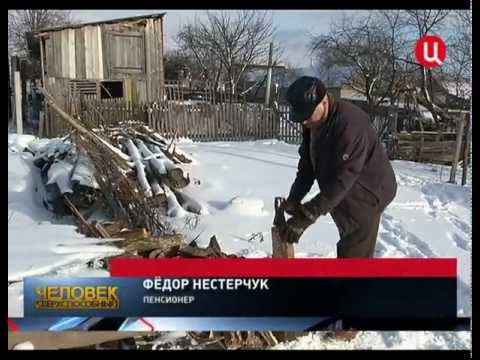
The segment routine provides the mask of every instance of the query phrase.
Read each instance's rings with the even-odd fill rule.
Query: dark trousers
[[[374,256],[375,247],[378,233],[380,220],[383,209],[381,209],[375,204],[363,202],[353,198],[346,198],[330,213],[339,231],[340,240],[337,244],[337,258],[370,258]]]

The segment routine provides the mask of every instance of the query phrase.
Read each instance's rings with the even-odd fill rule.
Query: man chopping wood
[[[328,94],[323,83],[317,78],[304,76],[298,79],[288,88],[286,97],[292,108],[293,121],[303,124],[303,141],[299,149],[300,159],[296,176],[285,204],[285,211],[292,216],[287,222],[282,233],[282,239],[291,243],[296,243],[307,228],[316,222],[319,217],[330,213],[339,231],[340,239],[337,245],[337,258],[373,258],[381,214],[394,198],[397,190],[395,175],[383,146],[378,139],[375,129],[371,126],[368,114],[356,105],[343,100],[335,99]],[[321,192],[309,201],[302,204],[302,200],[310,190],[316,179]]]

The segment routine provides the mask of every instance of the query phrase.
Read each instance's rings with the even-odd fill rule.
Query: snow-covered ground
[[[273,216],[273,200],[275,196],[286,196],[295,177],[298,159],[297,146],[274,140],[250,142],[182,143],[181,148],[194,157],[194,163],[182,166],[191,174],[192,184],[183,191],[202,203],[208,211],[200,217],[198,227],[184,226],[188,238],[198,237],[199,246],[207,244],[211,236],[215,235],[223,251],[247,257],[266,257],[271,255],[271,241],[270,232]],[[399,186],[397,197],[385,212],[382,218],[376,253],[376,257],[454,257],[458,259],[458,315],[470,317],[471,221],[471,183],[464,187],[447,183],[449,172],[448,167],[401,161],[393,162]],[[38,201],[41,189],[38,171],[32,164],[30,154],[14,152],[15,143],[26,139],[14,139],[11,135],[9,144],[9,280],[19,280],[25,275],[49,273],[61,269],[75,275],[79,269],[86,270],[79,264],[93,258],[116,252],[114,248],[104,245],[97,245],[98,240],[84,239],[72,226],[56,220]],[[316,348],[467,348],[471,346],[470,333],[428,332],[364,332],[351,343],[323,342],[321,333],[314,333],[290,343],[280,344],[277,348],[311,349]],[[337,230],[329,215],[320,219],[305,232],[296,248],[296,257],[336,257]],[[19,308],[21,287],[18,283],[9,287],[9,311]],[[178,227],[191,223],[181,218],[175,220]],[[319,188],[315,184],[306,199],[315,195]],[[154,323],[154,319],[148,318],[149,322]]]
[[[8,315],[12,317],[23,316],[23,286],[22,279],[27,276],[50,274],[67,274],[73,269],[85,271],[89,273],[85,265],[88,261],[98,258],[121,253],[118,248],[101,244],[99,239],[89,239],[78,233],[75,226],[66,224],[66,220],[57,218],[42,205],[42,194],[43,188],[40,178],[40,172],[32,163],[33,156],[25,152],[20,152],[32,137],[27,135],[19,137],[10,134],[8,153],[8,281],[13,283],[8,287]],[[93,273],[97,277],[98,270]]]
[[[184,143],[181,148],[195,157],[195,163],[184,167],[201,183],[192,185],[186,190],[188,194],[206,204],[210,215],[202,216],[197,232],[201,233],[199,242],[206,244],[212,235],[216,235],[220,245],[225,252],[251,257],[265,257],[271,255],[271,227],[274,210],[273,200],[275,196],[286,196],[295,177],[298,159],[297,146],[273,140],[254,142]],[[375,257],[428,257],[454,257],[458,259],[458,316],[470,316],[471,224],[471,185],[463,186],[445,183],[449,177],[449,167],[402,161],[392,161],[398,184],[397,196],[384,213],[381,222]],[[306,230],[295,249],[296,257],[335,257],[338,232],[329,214]],[[318,187],[315,183],[306,200],[319,192]],[[457,173],[460,184],[461,170]]]
[[[294,349],[299,350],[303,349],[314,350],[349,350],[353,349],[372,350],[382,350],[386,349],[407,350],[423,349],[428,350],[439,350],[443,349],[456,350],[465,350],[471,348],[471,332],[441,332],[413,331],[409,332],[405,331],[397,331],[395,332],[363,332],[350,342],[335,341],[323,339],[325,334],[321,332],[311,333],[292,342],[281,343],[273,348],[275,350],[289,350]]]

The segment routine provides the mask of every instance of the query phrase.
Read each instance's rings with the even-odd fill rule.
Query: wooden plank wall
[[[60,78],[62,77],[62,58],[61,54],[62,44],[62,39],[61,32],[54,32],[52,35],[53,57],[54,60],[53,65],[54,63],[53,70],[53,77]]]
[[[67,31],[68,37],[67,35],[68,41],[68,47],[65,48],[68,49],[67,54],[68,60],[67,58],[68,68],[68,73],[66,77],[72,79],[76,78],[76,57],[75,36],[75,30],[73,29],[69,29],[65,31]]]
[[[164,87],[163,60],[163,19],[148,19],[144,22],[109,24],[82,27],[77,29],[66,29],[49,33],[45,38],[46,78],[98,81],[107,80],[126,80],[124,86],[125,93],[128,100],[141,102],[152,101],[163,101]],[[117,32],[119,45],[116,48],[120,53],[109,56],[111,50],[115,50],[114,46],[108,42],[112,39],[111,32]],[[126,64],[120,72],[111,72],[114,58],[122,60],[119,64]]]
[[[61,53],[60,57],[61,65],[61,73],[59,77],[64,78],[69,78],[70,73],[69,68],[69,53],[68,30],[64,30],[58,32],[60,36],[59,36],[61,44]]]
[[[47,91],[51,94],[58,106],[59,106],[68,113],[72,113],[71,105],[69,100],[68,79],[55,78],[51,77],[46,79],[46,85]],[[48,111],[48,115],[45,122],[45,135],[48,137],[55,137],[64,135],[71,131],[71,127],[67,125],[63,119],[53,110],[49,107]]]
[[[82,29],[84,33],[85,62],[85,69],[86,79],[97,80],[104,80],[103,63],[102,38],[100,26],[87,26]]]
[[[45,39],[46,65],[47,77],[74,79],[81,79],[100,80],[104,79],[102,39],[102,35],[100,26],[88,26],[78,29],[68,29],[52,32],[49,37]]]
[[[53,57],[54,57],[53,50],[53,42],[52,37],[50,37],[45,39],[45,57],[46,61],[45,66],[46,76],[49,77],[53,76],[54,72],[54,68]]]
[[[49,77],[73,79],[77,77],[77,67],[81,69],[81,60],[77,56],[77,52],[80,52],[80,43],[77,47],[76,35],[76,31],[72,29],[66,29],[61,31],[52,32],[50,36],[45,39],[46,76]]]
[[[76,79],[86,79],[85,52],[85,40],[84,31],[81,27],[80,29],[75,29],[75,49],[76,71]]]
[[[145,29],[145,45],[146,67],[147,91],[147,97],[148,101],[158,101],[163,99],[164,78],[163,77],[163,50],[162,46],[163,42],[162,23],[161,19],[147,19]]]

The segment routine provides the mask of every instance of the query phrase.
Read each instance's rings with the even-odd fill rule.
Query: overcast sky
[[[307,45],[310,39],[311,34],[317,34],[323,32],[328,31],[331,21],[342,16],[343,13],[350,13],[353,11],[337,10],[339,11],[321,10],[275,10],[271,11],[274,23],[278,29],[277,34],[277,40],[283,44],[285,48],[285,56],[287,60],[292,66],[299,67],[306,67],[310,65],[311,61],[308,51]],[[165,35],[165,45],[167,50],[173,48],[175,45],[173,40],[179,29],[186,22],[196,16],[201,17],[205,16],[205,10],[73,10],[72,14],[74,18],[82,22],[90,22],[118,18],[142,15],[161,12],[166,12],[164,27]]]

